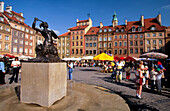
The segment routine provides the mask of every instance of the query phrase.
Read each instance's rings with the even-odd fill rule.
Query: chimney
[[[142,14],[141,18],[140,22],[141,20],[141,25],[144,26],[144,16]]]
[[[127,18],[125,21],[125,25],[127,25]]]
[[[11,12],[12,10],[12,6],[7,6],[6,9],[6,11]]]
[[[23,17],[23,13],[19,13],[22,17]]]
[[[161,22],[161,14],[158,14],[158,16],[156,18],[160,25],[162,25]]]
[[[4,2],[1,1],[0,4],[0,12],[2,12],[3,14],[4,10]]]
[[[104,27],[103,26],[102,22],[100,22],[100,28]]]

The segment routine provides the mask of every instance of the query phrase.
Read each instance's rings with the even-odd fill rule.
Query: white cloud
[[[57,30],[52,30],[58,35],[61,33]]]
[[[161,9],[170,9],[170,4],[168,5],[162,6]]]

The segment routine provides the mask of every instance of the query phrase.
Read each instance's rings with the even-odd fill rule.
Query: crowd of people
[[[5,80],[5,76],[9,71],[9,64],[11,66],[13,70],[12,71],[12,76],[9,78],[10,80],[9,84],[12,84],[14,80],[15,83],[18,83],[18,77],[19,71],[21,67],[21,64],[18,58],[19,57],[15,57],[15,61],[14,59],[11,63],[7,60],[5,59],[7,58],[3,59],[5,58],[0,58],[0,85],[6,84]]]

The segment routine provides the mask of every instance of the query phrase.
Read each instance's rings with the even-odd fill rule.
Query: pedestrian
[[[139,99],[141,99],[142,85],[142,81],[144,77],[141,69],[142,65],[140,63],[137,67],[136,78],[137,89],[136,93],[136,97]]]
[[[144,70],[145,74],[145,85],[148,90],[149,86],[148,88],[148,82],[150,77],[149,73],[148,66],[145,66],[145,72]]]
[[[126,80],[127,82],[130,78],[130,69],[131,71],[130,65],[126,64],[125,67],[126,76]]]
[[[5,66],[2,58],[0,58],[0,84],[5,84]]]
[[[11,84],[14,81],[14,77],[15,77],[15,83],[18,83],[18,74],[19,74],[19,69],[20,69],[21,64],[18,58],[18,57],[15,57],[15,60],[14,61],[12,61],[11,66],[13,67],[13,74],[12,77],[10,78],[10,81],[9,84]],[[15,76],[16,76],[16,77]]]
[[[122,69],[124,65],[121,61],[120,59],[119,62],[117,64],[117,69],[116,78],[116,82],[118,82],[119,80],[119,83],[122,79]]]
[[[68,63],[69,73],[69,80],[72,80],[73,66],[73,63],[71,61]]]
[[[152,67],[150,73],[151,87],[151,91],[153,92],[156,85],[156,74],[157,76],[158,72],[156,72],[154,67]]]

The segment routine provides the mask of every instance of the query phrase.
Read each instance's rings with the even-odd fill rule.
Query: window
[[[32,36],[30,36],[31,41],[32,40]]]
[[[2,30],[2,26],[0,26],[1,31]]]
[[[26,30],[27,34],[29,31],[27,28]]]
[[[132,28],[132,32],[136,32],[136,29],[134,25]]]
[[[110,28],[107,30],[110,32],[113,30]]]
[[[117,50],[115,50],[114,52],[115,56],[117,54]]]
[[[143,48],[140,49],[140,54],[144,53],[143,52]]]
[[[100,36],[99,41],[102,41],[102,37],[101,38]]]
[[[28,39],[28,35],[26,34],[25,38],[26,36],[26,39]]]
[[[20,26],[20,30],[23,30],[22,26],[21,28]]]
[[[39,37],[39,40],[41,40],[41,37]]]
[[[156,33],[153,33],[153,37],[156,37]]]
[[[86,41],[88,41],[88,37],[86,37]]]
[[[29,49],[29,54],[32,54],[32,49]]]
[[[127,42],[124,42],[124,46],[127,46]]]
[[[111,41],[112,40],[111,37],[108,37],[108,40]]]
[[[142,31],[142,27],[140,25],[138,28],[138,31]]]
[[[15,28],[17,28],[17,25],[15,25]]]
[[[162,36],[162,33],[159,33],[159,36]]]
[[[117,39],[117,36],[115,34],[115,39]]]
[[[120,54],[122,54],[122,50],[120,48],[119,53]]]
[[[150,35],[151,34],[147,33],[147,37],[150,37]]]
[[[107,47],[107,43],[104,43],[104,47]]]
[[[59,43],[59,46],[61,46],[61,43]]]
[[[124,54],[128,53],[127,52],[126,48],[125,50],[124,48]]]
[[[153,47],[153,50],[156,50],[156,47]]]
[[[90,54],[92,54],[92,50],[90,50]]]
[[[72,54],[74,54],[74,49],[72,49]]]
[[[83,31],[80,32],[83,33]]]
[[[153,44],[156,44],[156,40],[153,40]]]
[[[5,40],[9,40],[9,36],[6,35],[5,38]]]
[[[14,43],[17,43],[17,39],[14,39]]]
[[[10,32],[10,29],[8,28],[6,28],[6,31]]]
[[[26,47],[25,51],[26,55],[28,53],[28,49]]]
[[[76,49],[76,54],[78,54],[78,49]]]
[[[67,43],[67,46],[69,46],[69,43]]]
[[[25,41],[25,45],[28,45],[28,41]]]
[[[86,54],[88,54],[88,50],[86,50]]]
[[[86,43],[86,47],[88,47],[88,43]]]
[[[2,17],[0,17],[0,21],[4,21],[4,18]]]
[[[23,37],[23,35],[24,34],[20,33],[20,37]]]
[[[143,41],[140,41],[140,45],[143,45]]]
[[[156,30],[155,26],[152,26],[150,30]]]
[[[71,33],[74,34],[74,32]]]
[[[83,52],[81,48],[80,50],[80,54],[84,53]]]
[[[93,54],[96,54],[96,50],[93,50]]]
[[[92,43],[90,43],[90,47],[92,47]]]
[[[96,43],[93,43],[93,46],[96,47]]]
[[[63,47],[65,44],[66,43],[63,43]]]
[[[19,53],[22,53],[23,51],[23,49],[21,48],[19,48]]]
[[[136,47],[135,52],[136,53],[138,53],[138,49]]]
[[[138,41],[135,41],[134,45],[135,44],[136,47],[138,45]]]
[[[101,34],[102,30],[102,29],[100,29],[99,31]]]
[[[80,46],[84,45],[83,44],[83,42],[80,42]]]
[[[147,40],[147,44],[150,44],[150,42],[151,41]]]
[[[102,44],[100,42],[99,47],[100,48],[102,48]]]
[[[5,44],[5,50],[9,50],[9,44]]]
[[[2,39],[2,35],[0,33],[0,39]]]
[[[138,37],[138,35],[135,35],[136,40]]]
[[[17,47],[14,47],[13,50],[13,52],[17,52]]]
[[[69,50],[67,48],[67,53],[69,53]]]
[[[116,32],[119,32],[119,29],[117,27]]]
[[[133,53],[133,49],[131,47],[130,51],[131,55]]]
[[[130,41],[130,46],[133,46],[133,41]]]
[[[107,32],[107,29],[105,27],[104,32]]]
[[[2,47],[0,42],[0,44],[0,50]]]
[[[130,35],[130,39],[132,39],[132,35]]]
[[[57,51],[60,53],[60,50]]]
[[[124,28],[123,29],[122,27],[121,32],[124,32]]]
[[[30,46],[32,46],[32,42],[30,42]]]
[[[119,39],[122,39],[122,35],[119,35]]]
[[[128,38],[126,37],[128,36],[124,35],[124,39]]]
[[[79,33],[77,30],[77,35]]]
[[[96,37],[93,37],[93,40],[96,40]]]
[[[81,39],[83,39],[83,36],[81,36]]]
[[[119,42],[119,46],[122,46],[122,42]]]
[[[72,40],[74,40],[74,36],[72,36]]]
[[[33,31],[30,31],[31,34],[33,34]]]
[[[111,42],[110,44],[109,42],[109,48],[113,47],[112,46]]]
[[[162,40],[159,40],[159,44],[162,44]]]
[[[147,52],[150,52],[150,47],[147,47]]]
[[[76,39],[78,40],[79,37],[77,35]]]
[[[117,42],[116,41],[114,46],[117,46]]]
[[[107,41],[107,37],[104,37],[104,41]]]
[[[64,48],[62,52],[63,52],[64,55],[65,50],[64,52]]]
[[[92,40],[92,37],[90,37],[90,40]]]
[[[76,46],[78,46],[78,42],[76,42]]]
[[[140,38],[143,38],[143,36],[144,35],[140,34]]]

